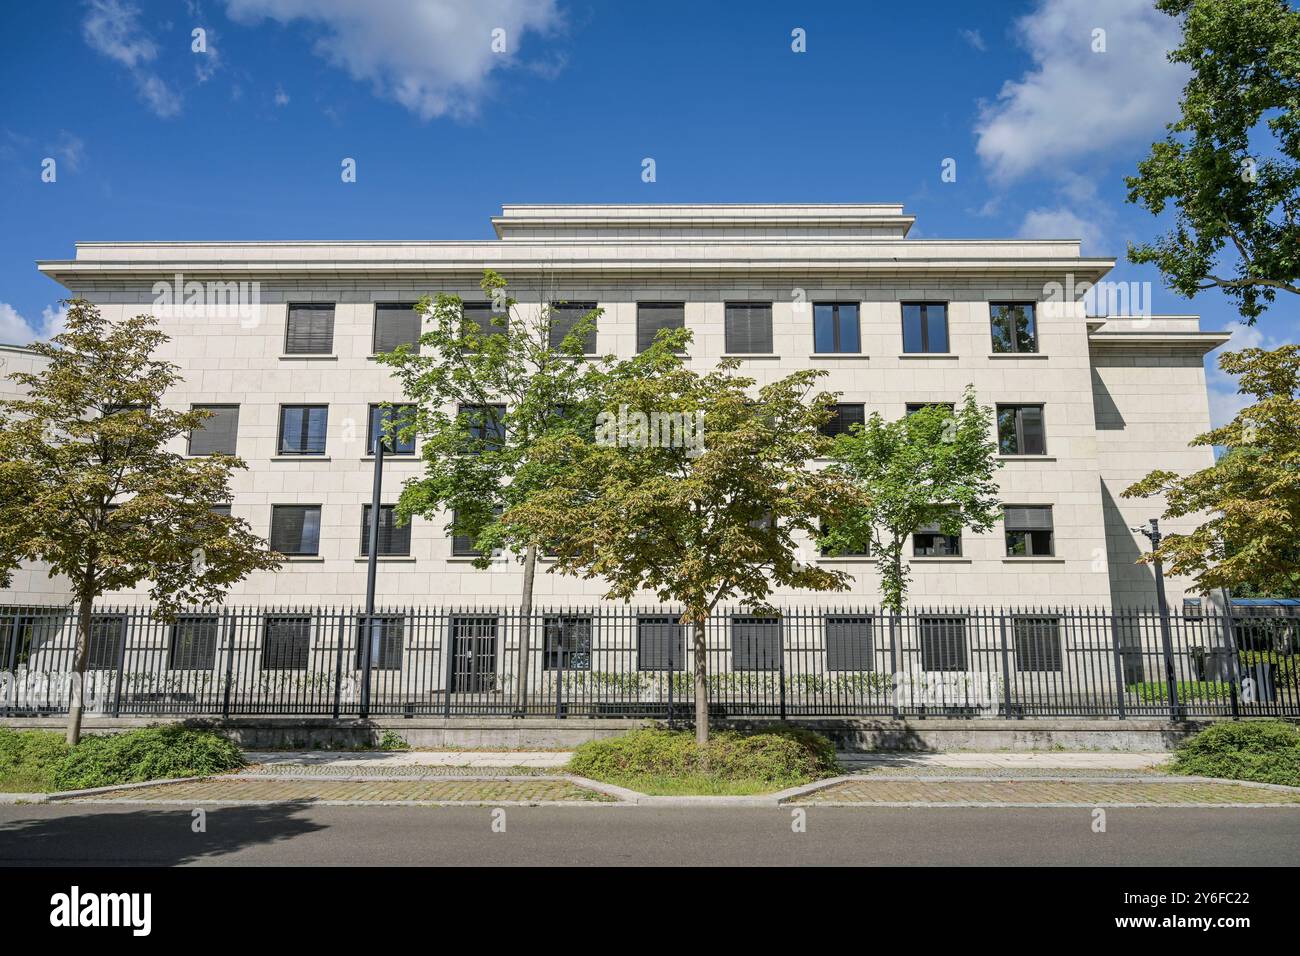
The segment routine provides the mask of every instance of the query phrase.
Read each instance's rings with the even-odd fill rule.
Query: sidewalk
[[[411,768],[417,771],[422,768],[562,768],[573,755],[570,751],[277,751],[268,752],[249,751],[245,755],[249,763],[273,770],[282,770],[293,767],[309,767],[319,771],[334,768],[352,773],[382,772],[390,768]]]

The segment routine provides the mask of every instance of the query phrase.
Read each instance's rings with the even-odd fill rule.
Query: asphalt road
[[[1108,809],[1105,833],[1095,833],[1090,809],[969,809],[807,808],[806,833],[793,833],[791,808],[506,807],[504,833],[493,832],[492,808],[442,807],[332,807],[282,804],[207,809],[205,833],[195,833],[190,809],[63,804],[0,806],[0,865],[48,864],[255,865],[761,865],[1036,865],[1291,866],[1300,858],[1300,808],[1220,809]]]

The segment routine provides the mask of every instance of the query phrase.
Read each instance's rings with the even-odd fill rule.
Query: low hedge
[[[780,726],[768,731],[746,734],[726,730],[713,734],[706,746],[697,745],[693,732],[646,728],[615,737],[587,742],[578,747],[568,766],[572,772],[594,779],[613,781],[641,776],[678,777],[701,775],[720,780],[781,782],[793,785],[836,774],[839,770],[833,745],[827,738],[802,728]]]
[[[1282,721],[1268,720],[1251,720],[1218,723],[1186,740],[1177,750],[1170,768],[1174,773],[1300,786],[1300,728]]]
[[[242,753],[234,743],[214,732],[173,724],[109,735],[84,737],[59,765],[53,781],[59,790],[81,789],[160,779],[206,775],[234,770],[246,765]]]
[[[70,751],[63,734],[47,731],[16,731],[0,727],[0,779],[4,784],[3,789],[12,791],[41,792],[53,789],[55,772]]]

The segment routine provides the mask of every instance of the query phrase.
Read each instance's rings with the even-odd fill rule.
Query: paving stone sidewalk
[[[276,802],[471,802],[479,803],[522,802],[612,802],[613,798],[562,779],[514,780],[318,780],[249,779],[238,777],[218,777],[204,780],[108,791],[67,802],[271,803]]]
[[[895,804],[967,805],[971,804],[1113,806],[1150,805],[1191,805],[1214,806],[1275,805],[1300,806],[1300,792],[1245,786],[1231,782],[1163,781],[1133,781],[1111,782],[1080,780],[888,780],[866,778],[842,782],[799,797],[790,802],[814,804],[876,805]]]

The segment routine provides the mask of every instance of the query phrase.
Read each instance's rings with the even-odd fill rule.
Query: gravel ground
[[[844,772],[857,776],[956,777],[960,776],[989,777],[1016,779],[1040,778],[1055,779],[1075,777],[1085,778],[1110,777],[1147,777],[1166,774],[1168,770],[1157,766],[1145,768],[1063,768],[985,767],[902,766],[879,765],[868,767],[856,767],[849,765]]]
[[[239,772],[245,775],[327,777],[365,776],[370,777],[389,777],[407,779],[420,779],[442,777],[553,776],[563,773],[562,769],[542,767],[504,767],[425,765],[356,765],[334,766],[326,764],[311,765],[297,764],[276,764],[272,765],[252,765]]]

